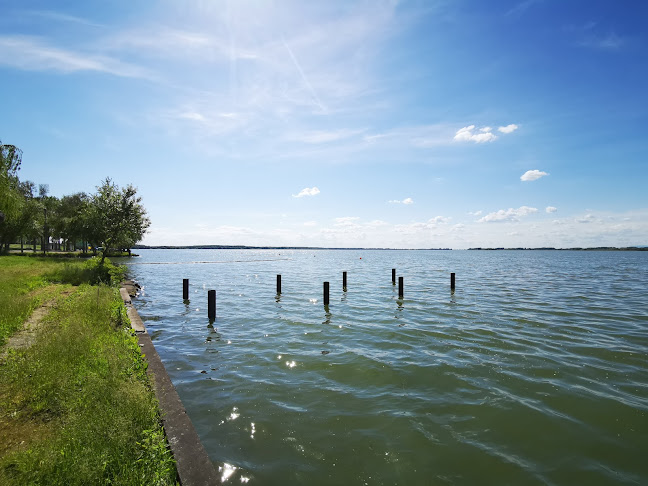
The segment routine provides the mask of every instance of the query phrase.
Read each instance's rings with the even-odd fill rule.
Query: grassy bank
[[[133,484],[176,484],[176,472],[159,420],[159,411],[145,371],[145,364],[116,288],[105,284],[91,286],[81,281],[96,280],[98,273],[86,262],[71,263],[8,256],[0,258],[0,329],[5,339],[20,326],[33,309],[45,302],[55,303],[40,323],[40,330],[33,344],[27,348],[10,350],[0,369],[0,435],[3,439],[0,449],[0,484],[66,484]],[[64,282],[82,283],[76,287]]]
[[[4,345],[5,339],[19,328],[35,307],[56,293],[57,289],[51,288],[47,275],[62,268],[61,263],[41,258],[23,258],[6,256],[0,258],[0,346]]]

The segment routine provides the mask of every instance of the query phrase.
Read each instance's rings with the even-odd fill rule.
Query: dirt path
[[[74,292],[74,289],[65,289],[52,298],[48,300],[40,306],[34,309],[32,313],[23,325],[23,327],[6,340],[7,341],[0,351],[0,362],[4,361],[10,349],[22,349],[30,347],[35,340],[42,327],[42,321],[56,305],[60,297],[65,297]]]

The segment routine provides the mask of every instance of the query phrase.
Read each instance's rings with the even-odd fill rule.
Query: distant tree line
[[[80,249],[86,252],[89,245],[95,252],[101,247],[102,261],[110,251],[129,250],[143,238],[150,224],[149,220],[134,187],[130,185],[121,189],[107,177],[92,195],[81,192],[59,198],[49,195],[49,187],[45,184],[37,186],[31,181],[20,181],[18,174],[22,160],[22,151],[15,146],[3,144],[0,140],[0,250],[8,251],[10,244],[20,243],[21,247],[30,245],[35,252],[38,243],[43,252],[53,249],[72,251]]]

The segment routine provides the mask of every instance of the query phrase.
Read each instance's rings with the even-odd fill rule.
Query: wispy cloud
[[[413,199],[409,197],[402,200],[389,200],[388,203],[393,204],[401,204],[410,205],[414,203]]]
[[[117,59],[106,56],[82,53],[52,46],[37,38],[28,36],[0,36],[0,64],[23,70],[36,71],[56,71],[64,73],[70,73],[80,71],[91,71],[108,73],[116,76],[138,78],[152,78],[152,74],[147,70],[139,66],[123,62]]]
[[[580,46],[591,48],[606,50],[615,50],[620,48],[625,44],[625,39],[613,32],[610,33],[599,35],[594,34],[586,36],[578,42]]]
[[[530,207],[526,206],[522,206],[516,209],[510,208],[506,210],[498,210],[500,211],[489,213],[477,221],[480,223],[496,222],[511,221],[519,221],[521,218],[537,212],[537,208]]]
[[[423,232],[436,231],[442,226],[446,226],[451,221],[451,217],[437,216],[422,222],[415,222],[404,224],[399,224],[394,226],[394,230],[397,232],[412,235]]]
[[[319,108],[322,113],[327,113],[327,109],[322,103],[318,95],[313,86],[308,79],[305,74],[301,66],[292,50],[283,38],[282,43],[288,52],[293,63],[295,67],[299,73],[302,80],[304,84],[308,89],[312,96],[315,105]]]
[[[320,190],[316,187],[308,188],[308,187],[303,189],[297,194],[292,196],[295,198],[299,198],[307,196],[314,196],[320,194]]]
[[[344,226],[346,227],[355,225],[361,219],[358,217],[354,217],[348,216],[350,217],[342,217],[334,218],[335,224],[335,226]]]
[[[552,206],[549,206],[544,210],[548,213],[553,213],[557,212],[557,208]]]
[[[29,10],[22,12],[22,15],[28,15],[40,17],[60,22],[72,23],[84,25],[94,27],[103,27],[103,25],[98,23],[93,22],[87,19],[63,13],[45,10]]]
[[[598,21],[589,21],[580,25],[568,25],[564,27],[565,31],[576,37],[575,42],[578,46],[600,50],[616,50],[622,47],[626,42],[626,38],[619,36],[614,30],[607,28]]]
[[[536,180],[542,177],[549,175],[548,173],[543,171],[537,170],[527,170],[520,178],[520,180],[525,182],[532,181]]]
[[[519,16],[525,12],[534,5],[542,2],[544,0],[524,0],[516,5],[508,11],[506,13],[507,16]]]

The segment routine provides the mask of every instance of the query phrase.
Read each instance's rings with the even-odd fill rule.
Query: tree
[[[86,235],[86,225],[83,216],[87,211],[89,200],[87,194],[82,192],[62,197],[58,202],[55,217],[50,224],[56,235],[64,239],[67,243],[71,242],[75,246],[78,241],[84,239]]]
[[[9,244],[20,238],[34,239],[40,235],[39,215],[42,215],[42,208],[40,202],[34,198],[34,184],[29,181],[17,183],[16,191],[20,194],[19,204],[16,214],[9,218],[1,224],[2,232],[0,235],[0,243],[8,248]]]
[[[4,224],[19,214],[21,202],[21,195],[17,189],[18,181],[17,173],[20,167],[22,155],[22,151],[13,145],[4,145],[0,140],[0,236],[5,233]]]
[[[91,197],[87,213],[90,240],[97,246],[102,246],[102,265],[109,251],[119,249],[129,249],[142,239],[150,225],[150,221],[146,215],[146,211],[141,204],[141,197],[136,196],[136,190],[131,184],[121,190],[110,178],[106,178],[101,185],[97,187],[98,192]]]

